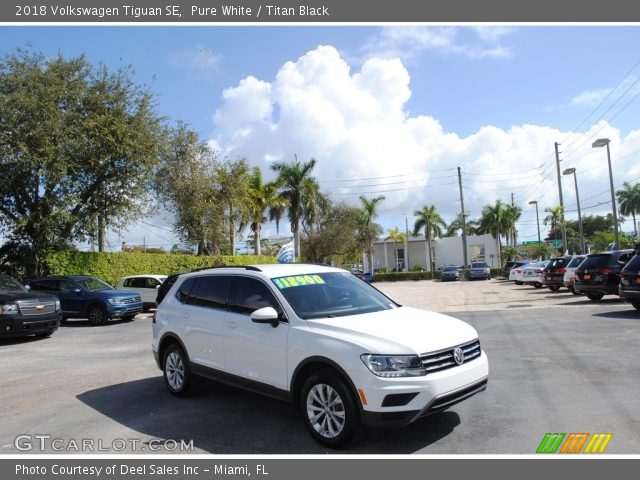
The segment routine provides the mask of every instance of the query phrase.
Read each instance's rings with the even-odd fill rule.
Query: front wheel
[[[560,287],[556,285],[553,285],[549,286],[549,288],[551,291],[558,291]]]
[[[359,428],[359,418],[358,409],[352,396],[344,381],[335,373],[327,370],[315,373],[307,379],[301,391],[300,404],[306,428],[317,442],[326,447],[333,448],[343,448],[349,445],[355,437]]]
[[[590,300],[595,301],[600,301],[603,297],[604,296],[603,294],[595,293],[591,293],[587,294],[587,296]]]
[[[540,283],[534,283],[533,285],[534,287],[540,289],[538,288],[542,288],[543,285]]]
[[[108,319],[108,313],[104,306],[97,304],[93,304],[89,309],[88,314],[88,318],[91,323],[95,325],[102,325],[106,323]]]
[[[518,285],[523,285],[523,282],[521,281],[515,281],[515,284]]]
[[[163,362],[163,375],[165,384],[170,392],[174,395],[180,397],[186,396],[190,387],[191,379],[191,373],[188,358],[180,346],[174,344],[169,346],[165,352]]]

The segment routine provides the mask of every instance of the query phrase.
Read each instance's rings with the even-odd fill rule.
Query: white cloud
[[[415,27],[385,27],[365,45],[364,50],[366,56],[379,56],[385,58],[401,58],[405,61],[411,61],[421,53],[427,51],[448,55],[462,55],[473,59],[494,58],[510,58],[513,54],[512,48],[499,43],[513,31],[507,27],[476,27],[472,28],[452,27],[431,27],[417,26]]]
[[[426,204],[433,204],[449,220],[460,210],[456,166],[462,166],[466,209],[477,219],[483,205],[499,199],[508,202],[513,191],[517,203],[523,207],[523,232],[535,233],[535,210],[527,204],[529,200],[539,200],[541,217],[544,208],[558,204],[553,142],[562,142],[562,168],[577,167],[581,196],[585,198],[606,192],[582,203],[584,207],[607,200],[608,176],[606,157],[603,150],[590,148],[593,138],[610,137],[616,185],[640,174],[639,155],[631,155],[640,150],[640,129],[621,138],[619,130],[605,123],[597,124],[584,134],[574,134],[539,125],[516,125],[506,130],[489,125],[466,137],[445,130],[437,119],[427,115],[410,116],[406,108],[411,92],[409,71],[399,59],[368,58],[357,72],[332,46],[320,46],[296,60],[284,63],[272,82],[248,77],[224,91],[222,105],[214,114],[215,129],[210,140],[228,158],[246,156],[252,164],[259,165],[267,175],[272,175],[269,166],[274,160],[317,159],[315,174],[324,190],[335,199],[356,203],[361,192],[373,192],[387,196],[381,207],[380,221],[387,227],[404,225],[403,213],[409,214]],[[569,210],[576,200],[572,180],[563,177],[565,203]],[[584,213],[607,213],[606,206]]]
[[[202,45],[198,45],[192,49],[177,51],[170,56],[170,63],[172,67],[194,70],[205,74],[214,72],[218,68],[221,58],[221,56],[217,54],[210,49]]]
[[[589,106],[594,107],[604,100],[611,91],[611,89],[605,88],[604,89],[586,90],[571,98],[570,102],[569,102],[571,106]]]

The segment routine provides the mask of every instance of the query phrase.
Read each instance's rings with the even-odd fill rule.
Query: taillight
[[[557,272],[560,273],[565,273],[566,270],[567,269],[562,267],[558,269]]]
[[[152,317],[152,323],[154,324],[156,323],[156,319],[157,311],[155,312],[154,313]]]
[[[609,268],[602,268],[601,271],[602,274],[611,274],[613,273],[613,269]]]
[[[626,275],[631,273],[625,270],[622,270],[621,273],[621,275]]]

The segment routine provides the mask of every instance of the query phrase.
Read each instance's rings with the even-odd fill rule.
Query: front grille
[[[53,313],[56,311],[56,301],[48,301],[46,302],[18,302],[18,305],[21,315],[26,316],[30,316],[45,315]]]
[[[139,296],[135,297],[125,298],[121,300],[121,303],[125,304],[129,304],[139,302],[141,302],[141,298],[142,297]]]
[[[454,352],[455,348],[461,348],[464,355],[463,364],[480,357],[481,351],[480,343],[477,339],[473,341],[462,345],[431,353],[421,355],[420,358],[421,362],[427,373],[431,373],[448,369],[458,365],[454,359]]]

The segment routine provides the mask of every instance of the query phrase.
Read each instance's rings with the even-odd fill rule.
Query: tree
[[[458,232],[462,232],[463,226],[463,222],[462,213],[459,213],[446,228],[444,236],[449,237],[453,237],[458,235]],[[466,227],[466,235],[472,235],[476,233],[476,230],[479,224],[478,221],[466,219],[465,223]]]
[[[396,245],[401,242],[403,245],[406,240],[406,236],[405,232],[401,232],[398,226],[388,231],[388,237],[393,241],[394,249],[395,261],[395,265],[394,270],[399,269],[398,262],[398,254]],[[405,260],[406,258],[406,251],[405,253]]]
[[[179,123],[171,132],[169,139],[169,147],[163,156],[156,176],[155,186],[158,197],[168,211],[174,214],[174,230],[184,243],[197,246],[197,255],[219,254],[224,240],[224,205],[217,175],[220,165],[217,153],[211,150],[209,146],[200,140],[198,134],[183,123]]]
[[[634,232],[634,237],[638,238],[638,232],[637,228],[636,215],[640,213],[640,182],[632,185],[624,181],[622,189],[617,191],[616,193],[618,200],[619,207],[621,215],[631,215],[633,220]]]
[[[519,219],[521,215],[522,211],[521,207],[514,205],[506,204],[504,213],[505,217],[506,229],[505,234],[506,232],[507,245],[515,246],[516,242],[516,224]]]
[[[323,209],[316,224],[318,228],[316,228],[302,239],[306,258],[313,263],[329,263],[336,262],[340,264],[345,257],[352,257],[359,249],[358,237],[360,224],[360,209],[342,203],[336,204],[329,203],[328,208]]]
[[[43,258],[48,252],[67,247],[74,241],[81,241],[98,237],[99,249],[104,249],[104,233],[108,227],[120,227],[141,216],[147,208],[153,170],[163,144],[163,120],[154,110],[154,96],[147,88],[134,84],[132,68],[123,67],[111,72],[105,65],[93,66],[82,56],[70,59],[19,50],[0,59],[0,224],[8,240],[0,252],[18,254],[17,261],[24,265],[29,275],[43,274]]]
[[[414,211],[414,216],[417,217],[414,226],[414,236],[418,235],[420,231],[424,229],[425,240],[427,244],[428,258],[428,271],[432,271],[433,267],[431,241],[433,237],[437,238],[442,236],[442,229],[446,228],[446,224],[440,215],[436,210],[436,207],[432,205],[428,206],[424,205],[421,210]]]
[[[382,227],[374,222],[378,215],[378,204],[384,200],[386,196],[380,196],[369,199],[360,195],[361,206],[360,211],[360,225],[361,223],[360,234],[361,244],[367,256],[369,266],[369,270],[372,275],[374,274],[373,256],[374,248],[374,243],[376,239],[383,231]]]
[[[254,235],[255,243],[255,250],[257,255],[261,255],[261,227],[266,221],[265,213],[276,201],[278,197],[276,184],[272,182],[265,184],[262,179],[261,169],[257,166],[255,166],[249,180],[247,193],[248,203],[246,207],[251,225],[251,229]]]
[[[320,190],[314,187],[317,183],[316,179],[311,176],[312,171],[316,164],[316,160],[312,158],[308,162],[300,163],[297,159],[292,163],[280,162],[272,163],[272,168],[277,174],[276,184],[280,192],[280,196],[286,199],[288,215],[291,226],[291,230],[294,236],[295,254],[300,257],[300,232],[301,222],[304,218],[305,214],[305,206],[308,210],[309,205],[312,201],[309,195]]]
[[[496,241],[498,256],[498,258],[501,258],[501,243],[500,236],[508,232],[509,226],[509,221],[506,206],[501,200],[497,200],[494,205],[487,205],[483,207],[478,229],[479,233],[490,234]]]
[[[543,222],[544,226],[549,225],[550,229],[549,236],[553,235],[555,240],[557,240],[558,233],[562,231],[563,223],[562,224],[563,212],[563,206],[559,205],[558,206],[545,208],[545,212],[549,214],[544,218]]]
[[[228,227],[228,236],[231,247],[231,255],[236,255],[236,241],[237,231],[242,229],[241,226],[246,225],[247,213],[243,208],[246,204],[247,199],[248,185],[250,176],[249,171],[249,167],[246,159],[242,158],[234,161],[229,161],[219,164],[216,170],[216,175],[219,191],[219,198],[227,211],[226,216],[226,220]]]
[[[269,209],[269,221],[276,221],[276,235],[280,236],[279,235],[279,224],[281,219],[289,205],[286,198],[278,195],[273,201]]]

